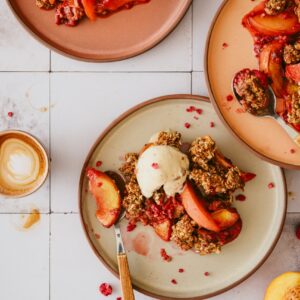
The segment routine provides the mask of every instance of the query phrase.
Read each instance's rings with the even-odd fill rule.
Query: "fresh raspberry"
[[[14,113],[12,112],[8,112],[7,116],[8,114],[8,117],[13,117]]]
[[[157,169],[159,169],[159,167],[158,163],[152,163],[151,167],[152,165],[152,168]]]
[[[172,259],[172,257],[168,255],[165,249],[163,247],[160,251],[160,254],[164,261],[170,262]]]
[[[226,98],[227,100],[228,101],[232,101],[234,99],[232,95],[230,93],[229,96],[228,94]]]
[[[177,283],[177,282],[174,278],[173,280],[172,278],[171,283],[176,285]]]
[[[241,201],[245,201],[246,200],[246,196],[242,194],[237,195],[235,198],[237,199],[235,200]]]
[[[215,127],[215,123],[214,122],[210,122],[210,126],[211,128]]]
[[[96,167],[100,167],[102,165],[102,161],[97,161],[96,163]]]
[[[185,128],[187,128],[187,129],[191,127],[191,124],[187,122],[184,124]]]
[[[110,285],[107,283],[102,283],[99,287],[99,289],[100,293],[104,295],[104,296],[108,296],[112,294],[112,289],[111,285]]]
[[[200,109],[196,109],[196,111],[200,116],[202,114],[203,110],[199,108]]]
[[[275,184],[272,182],[271,182],[268,184],[268,188],[271,189],[275,187]]]
[[[136,228],[136,224],[132,223],[129,222],[127,226],[127,232],[131,232],[132,231]]]
[[[204,275],[205,276],[209,276],[211,274],[209,272],[205,272]]]
[[[183,273],[184,271],[183,267],[182,269],[181,267],[178,271],[179,273]]]

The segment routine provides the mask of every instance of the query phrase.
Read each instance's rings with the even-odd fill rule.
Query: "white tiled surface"
[[[42,300],[46,299],[61,300],[103,299],[98,290],[98,284],[104,281],[112,283],[115,293],[106,299],[115,299],[120,293],[118,282],[97,260],[85,240],[79,221],[77,203],[77,183],[82,161],[92,143],[100,132],[108,123],[122,112],[141,101],[164,94],[181,93],[190,93],[207,95],[203,70],[203,57],[206,34],[214,13],[221,1],[217,0],[194,0],[193,6],[178,27],[161,44],[144,54],[126,61],[102,64],[94,64],[75,61],[52,52],[40,45],[18,24],[7,7],[5,1],[0,2],[0,129],[17,128],[29,131],[35,135],[44,143],[51,153],[51,178],[39,192],[20,200],[11,200],[0,198],[0,233],[2,237],[0,263],[0,300]],[[286,171],[289,192],[289,212],[284,231],[279,243],[272,255],[258,272],[238,287],[213,299],[224,300],[261,300],[267,283],[273,277],[284,271],[300,269],[299,255],[300,243],[294,236],[295,225],[300,222],[300,176],[298,171]],[[41,221],[28,231],[21,231],[18,225],[22,217],[22,213],[26,213],[36,206],[42,211]],[[136,292],[136,300],[151,299]],[[7,111],[14,111],[14,118],[8,118]]]

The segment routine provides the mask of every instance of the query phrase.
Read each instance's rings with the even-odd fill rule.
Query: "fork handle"
[[[117,257],[119,270],[120,275],[120,279],[122,288],[123,300],[133,300],[135,299],[132,286],[131,280],[128,263],[127,257],[126,253],[121,253],[120,255],[119,253]]]

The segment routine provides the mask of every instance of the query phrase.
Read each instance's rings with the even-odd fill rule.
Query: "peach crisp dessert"
[[[125,161],[120,169],[126,181],[124,196],[122,200],[114,180],[104,173],[92,168],[88,169],[87,173],[90,191],[96,200],[98,209],[96,215],[102,225],[109,227],[117,221],[122,206],[126,211],[126,216],[129,221],[130,230],[134,229],[136,223],[152,226],[156,234],[165,241],[172,241],[184,250],[192,250],[202,255],[212,253],[219,253],[222,246],[234,240],[240,234],[242,227],[242,221],[238,212],[233,206],[233,192],[244,187],[246,182],[254,178],[255,174],[243,172],[228,159],[224,157],[213,139],[209,136],[198,137],[190,145],[184,154],[180,132],[162,131],[153,136],[150,140],[139,152],[126,154]]]
[[[243,17],[242,24],[249,32],[252,35],[254,43],[254,51],[259,63],[259,70],[253,70],[245,69],[237,73],[234,84],[238,94],[243,100],[241,104],[243,105],[245,110],[254,114],[258,114],[268,106],[268,85],[270,85],[277,99],[277,113],[284,119],[286,123],[300,132],[300,29],[300,0],[265,0],[258,4],[253,10]]]
[[[124,9],[129,9],[138,4],[146,3],[151,0],[35,0],[37,7],[42,9],[47,10],[55,9],[55,21],[57,25],[64,24],[70,26],[74,26],[78,24],[82,19],[87,18],[94,21],[99,17],[106,17],[114,13]]]

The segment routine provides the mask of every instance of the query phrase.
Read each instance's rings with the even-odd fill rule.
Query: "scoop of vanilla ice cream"
[[[189,161],[187,156],[176,148],[165,145],[154,145],[145,150],[140,156],[137,163],[136,170],[137,180],[143,195],[148,198],[152,196],[154,192],[163,186],[165,192],[168,196],[172,196],[181,191],[184,183],[188,174],[189,165]]]

